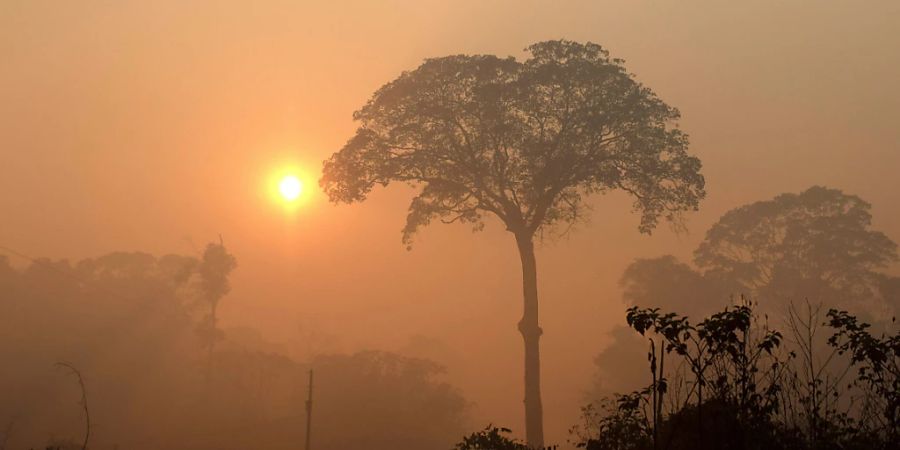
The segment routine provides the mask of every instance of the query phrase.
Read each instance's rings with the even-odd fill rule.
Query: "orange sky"
[[[254,325],[274,341],[299,343],[306,329],[330,336],[322,350],[402,349],[413,335],[441,339],[457,362],[449,376],[476,405],[477,418],[521,429],[522,344],[514,326],[521,312],[520,274],[513,240],[497,225],[475,235],[463,226],[433,226],[422,233],[411,253],[399,241],[410,193],[402,188],[375,192],[364,205],[332,206],[314,192],[306,206],[290,215],[266,196],[266,178],[288,163],[304,168],[312,191],[322,160],[340,148],[355,128],[350,116],[376,88],[428,57],[457,53],[489,53],[520,56],[524,46],[546,38],[589,40],[605,46],[645,83],[683,113],[682,127],[691,135],[693,152],[703,160],[709,195],[698,213],[688,217],[689,235],[677,236],[664,226],[652,237],[640,236],[627,199],[614,195],[596,199],[593,219],[566,238],[545,244],[538,254],[543,329],[544,399],[549,442],[563,442],[593,373],[591,358],[604,346],[604,333],[623,320],[616,282],[625,266],[635,257],[674,253],[685,257],[713,221],[731,207],[817,184],[840,188],[872,202],[876,227],[900,242],[900,4],[894,0],[846,1],[447,1],[323,2],[163,1],[143,2],[4,0],[0,12],[0,244],[31,255],[78,259],[116,250],[190,253],[221,233],[241,264],[222,308],[226,325]]]

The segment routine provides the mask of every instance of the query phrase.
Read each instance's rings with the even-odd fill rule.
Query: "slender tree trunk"
[[[207,386],[209,386],[212,380],[213,368],[213,363],[217,331],[217,306],[218,300],[213,300],[211,304],[210,316],[209,318],[210,322],[209,339],[207,350],[208,354],[207,356],[206,381]]]
[[[517,324],[524,341],[525,355],[525,394],[524,398],[525,410],[526,442],[530,447],[539,449],[544,447],[542,404],[540,388],[540,365],[539,342],[542,331],[539,325],[538,316],[538,303],[536,261],[532,235],[527,233],[515,233],[522,265],[523,276],[524,310],[522,320]]]
[[[305,450],[311,450],[311,421],[313,402],[312,398],[313,394],[313,371],[311,368],[309,371],[308,398],[306,404],[307,419],[306,422]]]
[[[656,362],[657,360],[655,343],[652,338],[649,339],[650,345],[650,350],[649,354],[651,375],[652,375],[652,406],[653,446],[654,450],[658,450],[658,427],[659,423],[658,408],[658,382]]]

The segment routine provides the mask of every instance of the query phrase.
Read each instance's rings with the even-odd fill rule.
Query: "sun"
[[[278,185],[280,194],[283,199],[289,202],[297,200],[303,192],[303,184],[297,176],[293,175],[284,175],[281,179]]]

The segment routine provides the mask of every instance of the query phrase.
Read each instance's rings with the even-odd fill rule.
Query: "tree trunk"
[[[525,410],[526,442],[531,448],[541,449],[544,445],[542,405],[540,387],[540,365],[539,342],[542,331],[539,325],[536,262],[532,235],[527,233],[515,233],[522,265],[523,278],[524,310],[522,320],[517,324],[524,341],[525,353],[525,394],[524,398]]]
[[[208,388],[212,380],[214,352],[217,334],[217,306],[218,300],[213,300],[211,304],[210,316],[209,318],[210,322],[209,336],[208,349],[207,347],[208,354],[206,372],[206,383]]]

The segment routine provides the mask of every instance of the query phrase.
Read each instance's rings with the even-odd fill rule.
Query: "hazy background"
[[[410,193],[401,188],[375,192],[365,204],[335,207],[315,192],[303,207],[291,212],[269,197],[267,182],[286,164],[303,168],[307,189],[314,190],[322,160],[341,147],[355,128],[350,116],[378,87],[427,58],[462,52],[521,56],[523,47],[539,40],[562,38],[600,43],[667,102],[679,108],[695,154],[703,161],[709,197],[687,221],[690,233],[678,236],[663,225],[652,237],[640,236],[626,197],[597,197],[591,222],[539,249],[544,403],[548,442],[563,442],[594,373],[592,358],[605,347],[607,331],[624,319],[617,280],[632,259],[669,253],[687,257],[712,222],[734,206],[823,183],[872,202],[875,228],[900,241],[900,3],[893,1],[558,1],[441,1],[325,2],[161,1],[145,2],[0,0],[0,244],[32,256],[79,259],[118,250],[194,254],[220,234],[240,263],[221,309],[224,327],[251,326],[301,359],[320,352],[380,349],[422,354],[449,365],[449,378],[474,405],[477,423],[491,421],[522,431],[522,343],[514,326],[522,312],[519,263],[512,237],[495,225],[474,236],[465,226],[433,226],[422,233],[409,253],[399,241]]]

